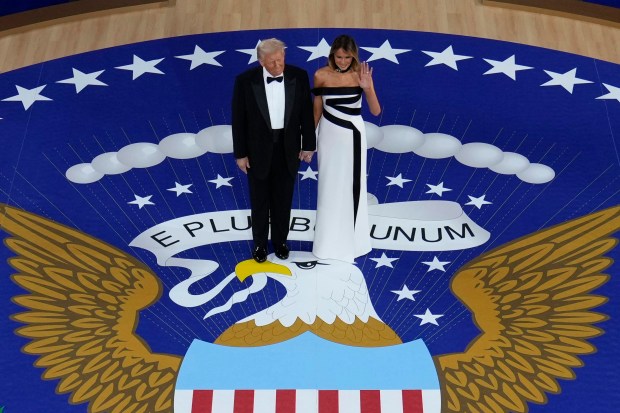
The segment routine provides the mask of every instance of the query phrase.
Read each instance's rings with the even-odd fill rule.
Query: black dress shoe
[[[288,259],[289,255],[289,249],[285,242],[284,244],[279,245],[275,246],[275,255],[280,259],[284,260]]]
[[[260,246],[256,246],[253,250],[252,252],[252,256],[255,261],[259,263],[265,262],[267,258],[267,252],[266,248]]]

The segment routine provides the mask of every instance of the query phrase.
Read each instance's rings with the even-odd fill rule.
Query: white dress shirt
[[[283,129],[284,125],[285,96],[284,79],[280,82],[274,81],[267,83],[267,77],[274,77],[263,67],[263,74],[271,124],[272,129]],[[282,74],[278,76],[284,76]]]

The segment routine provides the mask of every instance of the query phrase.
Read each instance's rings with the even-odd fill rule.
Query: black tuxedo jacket
[[[250,164],[250,173],[260,179],[266,177],[270,168],[273,150],[273,136],[268,109],[262,65],[238,75],[235,82],[232,104],[232,129],[234,152],[235,158],[239,159],[248,156]],[[296,176],[299,166],[299,150],[310,151],[316,150],[316,138],[308,74],[305,70],[286,64],[284,71],[285,103],[284,130],[284,147],[286,160],[290,174]]]

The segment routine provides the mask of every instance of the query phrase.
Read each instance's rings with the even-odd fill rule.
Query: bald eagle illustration
[[[462,353],[435,356],[441,386],[443,411],[528,412],[528,403],[546,403],[547,394],[560,392],[559,379],[575,379],[575,367],[583,365],[580,356],[596,352],[589,340],[604,333],[595,324],[605,320],[607,316],[594,311],[608,299],[592,293],[610,279],[604,272],[613,262],[604,255],[618,244],[611,235],[620,229],[620,205],[525,236],[477,257],[458,271],[452,281],[451,290],[471,311],[480,333]],[[90,413],[172,412],[175,381],[181,364],[181,356],[154,353],[136,331],[138,314],[157,301],[162,293],[161,282],[151,269],[125,252],[81,232],[11,206],[0,205],[0,225],[9,235],[4,243],[15,255],[9,261],[15,272],[10,278],[27,293],[13,298],[25,311],[12,317],[23,325],[16,330],[17,334],[30,340],[22,351],[38,357],[34,364],[43,369],[42,378],[58,380],[57,393],[69,394],[71,403],[87,403]],[[236,271],[238,278],[269,276],[285,286],[287,293],[279,302],[234,324],[217,339],[216,343],[239,346],[255,346],[283,341],[307,331],[329,340],[347,344],[381,346],[399,343],[401,339],[380,319],[369,300],[363,276],[349,268],[334,272],[335,279],[324,280],[318,275],[307,280],[293,280],[276,261],[273,268],[258,270],[249,263],[240,263]],[[324,301],[313,314],[294,313],[307,297]],[[294,265],[295,252],[287,265]],[[305,266],[309,260],[300,255]]]
[[[232,346],[250,346],[271,344],[287,340],[308,331],[328,340],[342,344],[373,347],[397,344],[402,342],[393,330],[379,318],[372,304],[364,277],[360,269],[352,264],[336,260],[319,260],[309,252],[293,251],[286,262],[271,256],[266,266],[251,260],[244,261],[238,264],[235,270],[236,275],[243,280],[249,276],[257,279],[269,277],[281,283],[286,289],[286,295],[275,304],[241,320],[222,333],[214,343]]]

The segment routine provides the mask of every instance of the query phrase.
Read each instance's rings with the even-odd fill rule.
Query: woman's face
[[[346,51],[342,49],[338,49],[334,54],[334,61],[336,65],[339,69],[343,71],[347,69],[351,64],[353,60],[353,55],[349,52]]]

